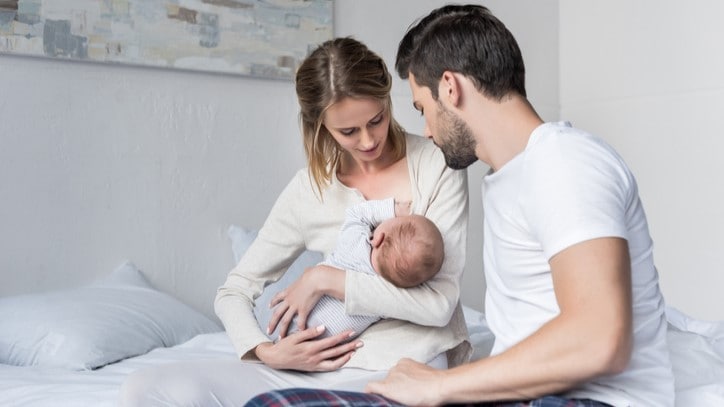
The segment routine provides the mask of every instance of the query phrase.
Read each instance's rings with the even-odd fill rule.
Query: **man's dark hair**
[[[407,79],[412,72],[418,85],[430,88],[434,99],[438,100],[438,83],[444,71],[458,72],[469,78],[482,93],[489,97],[499,100],[513,91],[525,97],[525,70],[521,52],[514,37],[501,21],[496,18],[487,8],[479,5],[448,5],[434,10],[409,28],[399,45],[395,66],[400,78]]]

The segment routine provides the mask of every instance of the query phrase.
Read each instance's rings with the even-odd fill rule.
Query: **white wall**
[[[224,232],[231,222],[259,228],[277,194],[298,167],[304,164],[296,123],[297,108],[291,83],[195,73],[0,56],[0,226],[0,295],[74,286],[108,273],[127,258],[136,263],[157,287],[173,294],[211,315],[214,292],[232,265],[232,255]]]
[[[605,138],[619,150],[636,175],[655,245],[655,257],[660,275],[662,289],[669,304],[702,319],[724,320],[724,304],[720,292],[724,286],[724,214],[723,161],[724,137],[721,120],[724,108],[724,3],[717,0],[698,0],[687,2],[644,0],[610,0],[605,2],[560,0],[560,73],[562,117]]]
[[[279,192],[304,160],[297,123],[297,107],[292,83],[170,70],[81,63],[0,55],[0,248],[0,296],[74,286],[106,274],[127,258],[136,263],[156,286],[212,316],[213,293],[233,264],[225,231],[230,223],[259,228]],[[335,7],[337,35],[354,35],[380,53],[392,67],[397,44],[408,24],[444,1],[397,2],[339,0]],[[465,274],[463,301],[482,310],[482,290],[479,179],[485,168],[479,166],[471,169],[472,206],[469,271]],[[489,5],[506,18],[529,49],[555,49],[556,25],[536,24],[535,30],[525,31],[531,16],[517,13],[517,7],[498,0]],[[550,112],[557,111],[557,57],[539,58],[539,69],[531,69],[531,94]],[[411,110],[407,83],[399,82],[394,91],[395,107],[403,124],[418,133],[423,121]],[[523,3],[535,14],[556,21],[555,2],[529,1]]]
[[[211,315],[213,294],[233,263],[225,231],[230,223],[259,228],[280,189],[304,162],[297,122],[297,107],[291,82],[121,66],[78,63],[0,55],[0,295],[74,286],[107,273],[125,259],[133,260],[157,286]],[[723,284],[721,252],[722,198],[715,176],[723,171],[716,155],[722,142],[714,122],[722,110],[722,33],[722,5],[716,1],[698,0],[685,6],[649,1],[582,2],[566,0],[499,0],[483,2],[509,26],[521,45],[526,63],[529,96],[546,121],[563,117],[608,139],[620,150],[637,173],[652,225],[664,290],[669,302],[701,318],[724,319],[724,308],[715,291]],[[397,44],[410,22],[447,1],[337,0],[335,4],[336,33],[357,37],[381,54],[392,69]],[[480,179],[486,168],[480,163],[470,167],[471,223],[462,296],[465,303],[482,310],[481,228]],[[411,131],[420,133],[423,121],[411,108],[407,83],[398,80],[392,93],[398,119]]]

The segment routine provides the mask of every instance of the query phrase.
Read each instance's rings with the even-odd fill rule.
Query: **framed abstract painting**
[[[0,0],[0,53],[56,58],[94,62],[126,64],[223,73],[275,79],[291,79],[298,64],[312,48],[333,36],[333,0]]]

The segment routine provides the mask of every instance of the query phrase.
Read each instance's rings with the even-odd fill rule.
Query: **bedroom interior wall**
[[[297,168],[303,166],[303,153],[297,136],[296,107],[292,83],[230,76],[4,56],[0,56],[0,141],[0,248],[0,295],[5,295],[76,286],[107,274],[127,259],[133,261],[157,288],[170,293],[211,316],[214,292],[232,266],[232,253],[225,233],[230,223],[259,228],[275,198]]]
[[[619,151],[636,175],[654,243],[654,254],[662,287],[667,303],[698,318],[712,320],[724,320],[724,305],[720,292],[724,284],[724,240],[722,233],[724,229],[724,190],[722,186],[724,140],[721,119],[724,108],[724,24],[724,3],[716,0],[698,0],[686,3],[667,1],[645,0],[633,2],[622,0],[601,2],[560,0],[560,53],[561,117],[603,137]]]
[[[233,264],[225,229],[231,223],[258,228],[280,190],[304,161],[296,118],[297,107],[291,82],[144,68],[90,64],[0,55],[0,264],[0,296],[74,286],[106,274],[126,259],[134,261],[156,286],[212,316],[213,293]],[[603,4],[565,0],[482,1],[507,24],[520,43],[526,62],[528,95],[545,120],[566,119],[605,138],[619,150],[636,173],[650,221],[663,290],[669,303],[699,318],[724,320],[724,308],[717,292],[724,284],[722,242],[724,195],[716,176],[723,173],[721,130],[713,130],[724,107],[724,51],[722,47],[724,6],[715,0],[699,0],[686,7],[649,0],[633,3],[617,0]],[[381,54],[392,68],[397,44],[410,21],[447,1],[429,0],[402,2],[339,0],[335,1],[335,34],[353,35]],[[480,179],[487,169],[480,163],[469,168],[471,223],[462,297],[466,304],[482,311],[481,228]],[[421,133],[424,120],[411,108],[407,83],[396,79],[393,95],[395,115],[410,132]]]
[[[259,228],[275,199],[296,170],[305,164],[297,122],[297,106],[292,83],[203,73],[0,55],[0,248],[0,296],[76,286],[106,275],[125,260],[132,260],[157,288],[172,294],[212,317],[214,290],[222,283],[233,262],[226,230],[230,224]],[[395,48],[409,22],[445,1],[400,2],[339,0],[335,2],[336,35],[356,35],[393,65]],[[524,1],[531,14],[517,14],[518,7],[500,0],[487,3],[506,19],[530,53],[556,48],[556,26],[532,21],[535,14],[556,20],[555,1]],[[483,277],[479,265],[481,213],[479,207],[479,179],[485,169],[477,164],[471,168],[471,210],[470,258],[462,295],[464,303],[482,310]],[[544,111],[557,114],[557,58],[533,58],[531,86]],[[392,93],[399,120],[412,131],[420,132],[423,120],[411,109],[407,83],[399,82]],[[535,30],[526,31],[529,22],[536,23]]]

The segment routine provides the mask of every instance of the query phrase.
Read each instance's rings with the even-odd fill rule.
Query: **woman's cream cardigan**
[[[436,224],[442,233],[445,246],[445,259],[441,270],[434,278],[421,286],[408,289],[398,288],[376,275],[347,271],[345,283],[345,307],[349,314],[381,315],[386,318],[372,325],[359,338],[365,343],[345,366],[376,370],[389,370],[402,356],[425,362],[446,351],[450,368],[468,360],[471,350],[459,298],[461,277],[464,265],[468,214],[467,172],[448,169],[440,150],[429,140],[418,136],[407,135],[407,160],[413,197],[412,212],[426,216]],[[298,172],[278,198],[256,239],[219,289],[214,307],[241,359],[255,360],[252,350],[258,345],[269,340],[259,327],[253,312],[254,298],[258,297],[267,283],[278,280],[297,256],[306,249],[327,254],[334,249],[338,233],[348,207],[365,199],[359,191],[346,187],[335,178],[324,191],[321,202],[307,171],[303,169]]]

